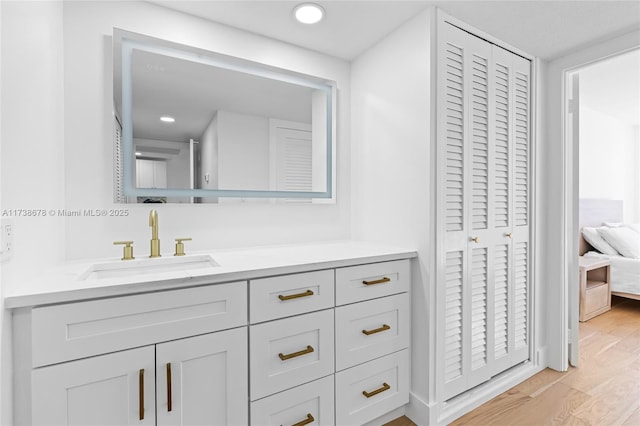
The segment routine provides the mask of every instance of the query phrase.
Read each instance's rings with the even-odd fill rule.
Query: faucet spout
[[[152,229],[152,239],[158,239],[158,215],[156,210],[152,209],[150,212],[149,217],[149,225]]]
[[[156,257],[160,257],[160,241],[158,237],[158,215],[156,209],[151,209],[149,216],[149,225],[152,229],[152,237],[150,243],[150,257],[152,258]]]

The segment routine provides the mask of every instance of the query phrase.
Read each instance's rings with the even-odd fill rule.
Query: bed
[[[585,240],[582,232],[584,227],[599,227],[606,223],[622,223],[622,209],[623,205],[621,200],[580,199],[579,204],[579,218],[580,228],[579,255],[587,257],[609,258],[610,266],[611,295],[640,300],[640,259],[624,257],[620,255],[604,254],[598,251]]]

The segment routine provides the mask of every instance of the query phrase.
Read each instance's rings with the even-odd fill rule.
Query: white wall
[[[2,116],[1,137],[1,209],[56,209],[64,206],[64,145],[63,128],[64,112],[63,99],[62,4],[58,2],[1,2],[1,84],[2,89],[1,104]],[[14,285],[19,285],[21,279],[30,275],[31,271],[51,266],[64,258],[64,219],[48,216],[14,217],[14,254],[11,260],[2,265],[0,294],[5,297]],[[11,315],[0,307],[2,350],[0,354],[2,397],[0,422],[11,425]]]
[[[160,220],[160,238],[163,242],[162,250],[171,250],[170,242],[177,236],[190,236],[194,238],[190,246],[192,251],[212,248],[348,238],[350,213],[349,196],[349,66],[347,62],[179,13],[147,3],[123,2],[64,2],[65,107],[65,135],[67,156],[66,193],[66,208],[111,208],[111,125],[108,112],[111,105],[111,54],[110,47],[112,28],[116,27],[276,66],[337,81],[339,89],[338,104],[338,178],[338,204],[321,206],[251,205],[158,205]],[[125,218],[70,217],[67,221],[66,246],[68,259],[117,256],[111,241],[123,238],[133,239],[139,255],[145,252],[150,234],[147,224],[148,205],[127,205],[131,215]]]
[[[623,200],[623,217],[625,222],[632,223],[640,223],[640,143],[637,132],[637,127],[611,116],[581,104],[580,109],[579,167],[579,190],[580,198],[616,199]],[[580,91],[589,90],[588,83],[581,78],[580,85]]]
[[[218,111],[218,166],[219,188],[224,189],[242,189],[269,190],[270,185],[269,160],[269,119],[265,117],[254,116],[226,111]]]
[[[434,152],[431,143],[431,98],[433,94],[432,84],[430,27],[433,11],[426,11],[415,17],[352,62],[352,150],[353,216],[352,225],[354,238],[388,243],[417,249],[419,256],[413,270],[412,301],[412,399],[420,399],[423,407],[433,394],[433,360],[428,357],[429,347],[433,339],[433,310],[428,310],[428,302],[434,294],[430,284],[434,270],[434,206],[430,201],[434,193],[435,171],[430,168]],[[416,421],[426,421],[423,414],[411,416]]]
[[[10,424],[12,411],[11,408],[12,401],[10,389],[11,383],[11,352],[6,348],[11,348],[10,312],[0,308],[0,409],[0,424]],[[3,270],[2,263],[0,263],[0,301],[3,301]],[[0,130],[0,189],[2,184],[2,134]],[[0,99],[4,98],[3,97],[2,66],[3,60],[0,53]],[[0,4],[0,48],[2,45],[2,7]],[[2,102],[0,102],[0,129],[2,129]],[[0,198],[0,211],[2,211],[3,205],[1,195]]]

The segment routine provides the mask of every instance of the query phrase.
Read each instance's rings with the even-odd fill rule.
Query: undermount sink
[[[79,280],[90,280],[127,277],[148,274],[153,274],[175,272],[183,271],[188,274],[191,271],[204,268],[218,267],[219,265],[211,256],[205,255],[170,256],[164,257],[136,259],[124,261],[122,260],[97,263],[92,265],[80,275]]]

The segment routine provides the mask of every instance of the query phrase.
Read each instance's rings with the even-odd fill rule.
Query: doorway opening
[[[565,142],[568,147],[566,170],[568,179],[566,212],[573,212],[566,217],[567,238],[572,242],[566,245],[572,252],[566,253],[568,259],[576,259],[568,265],[579,265],[579,271],[568,270],[568,322],[571,336],[569,340],[569,363],[575,366],[579,365],[579,321],[587,321],[611,308],[611,294],[633,299],[640,299],[640,259],[634,259],[634,249],[640,250],[640,199],[640,49],[636,48],[565,71]],[[626,240],[633,246],[631,251],[620,245]]]

